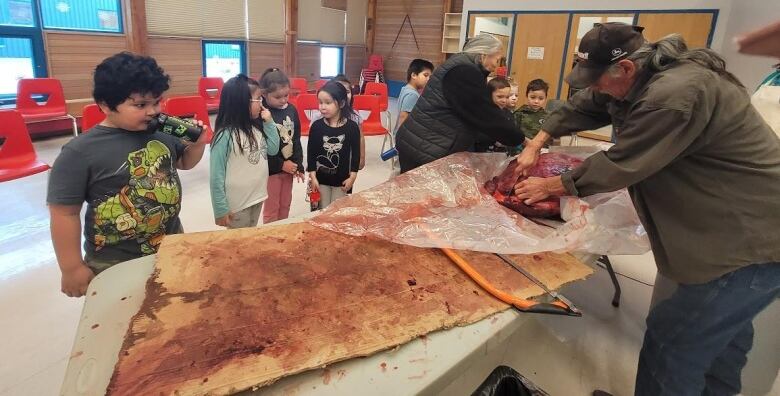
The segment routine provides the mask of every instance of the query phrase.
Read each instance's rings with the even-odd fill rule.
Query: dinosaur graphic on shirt
[[[166,232],[166,226],[170,220],[179,214],[181,197],[178,175],[174,167],[170,151],[166,145],[154,139],[146,144],[145,148],[129,153],[126,164],[121,169],[128,169],[130,176],[129,182],[116,195],[109,197],[94,208],[94,240],[96,251],[100,251],[103,247],[127,240],[137,240],[142,254],[152,254],[156,252]]]

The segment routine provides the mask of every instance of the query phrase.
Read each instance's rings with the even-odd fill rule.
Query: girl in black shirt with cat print
[[[307,150],[307,171],[310,177],[310,190],[320,192],[320,210],[324,208],[337,199],[344,197],[354,184],[359,169],[360,155],[360,132],[357,124],[349,118],[353,111],[347,97],[346,88],[340,83],[332,81],[324,85],[318,92],[319,110],[323,117],[313,123],[310,129]]]

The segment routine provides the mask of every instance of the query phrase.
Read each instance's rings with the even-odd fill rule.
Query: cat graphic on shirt
[[[294,144],[293,140],[294,134],[294,123],[288,115],[281,124],[277,123],[275,124],[280,137],[280,152],[285,160],[291,159],[294,151]]]
[[[340,158],[339,154],[343,147],[343,143],[345,139],[345,134],[335,136],[323,136],[323,147],[325,154],[317,155],[317,172],[321,172],[324,174],[332,175],[336,174],[340,162]]]

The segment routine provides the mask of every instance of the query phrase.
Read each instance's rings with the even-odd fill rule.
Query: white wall
[[[733,38],[745,32],[750,31],[774,21],[780,20],[780,4],[775,1],[759,0],[742,0],[732,9],[729,21],[725,28],[725,38],[720,52],[726,60],[728,69],[740,79],[751,93],[757,86],[771,71],[771,66],[778,63],[777,59],[739,54]]]
[[[725,33],[732,7],[732,0],[656,0],[652,1],[644,0],[592,0],[588,1],[556,0],[541,1],[537,0],[464,0],[462,26],[467,25],[469,11],[563,11],[590,10],[631,10],[686,9],[718,9],[719,13],[711,47],[716,50],[720,50],[725,40],[731,40],[725,38]],[[765,3],[767,9],[772,5],[776,5],[776,0],[751,0],[750,3]],[[461,33],[461,47],[464,45],[466,32],[464,27]]]

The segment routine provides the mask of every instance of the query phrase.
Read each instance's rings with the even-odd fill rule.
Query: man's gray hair
[[[655,72],[666,70],[679,62],[688,61],[696,63],[715,72],[724,78],[741,87],[745,86],[731,73],[726,70],[725,60],[713,50],[706,48],[698,48],[689,50],[687,45],[681,35],[677,34],[671,34],[655,42],[647,42],[636,51],[626,58],[632,61],[642,68]]]
[[[475,54],[492,55],[502,50],[502,42],[491,34],[483,33],[467,39],[462,52],[467,53]]]

